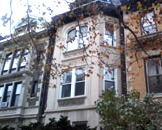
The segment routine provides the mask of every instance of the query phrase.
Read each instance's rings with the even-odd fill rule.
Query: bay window
[[[162,59],[159,55],[159,57],[152,58],[146,61],[146,71],[147,85],[147,89],[149,93],[162,93]]]
[[[87,38],[88,34],[88,27],[86,26],[79,26],[75,28],[74,28],[68,32],[67,37],[66,46],[66,50],[69,51],[77,49],[82,48],[88,44]]]
[[[63,82],[61,88],[61,98],[72,97],[84,95],[85,91],[85,69],[83,68],[77,68],[73,69],[70,71],[66,73],[64,73],[63,78]]]

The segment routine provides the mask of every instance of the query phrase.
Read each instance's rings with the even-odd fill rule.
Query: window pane
[[[114,88],[115,87],[115,83],[112,81],[105,81],[105,89],[108,89],[112,87]]]
[[[36,96],[38,84],[38,81],[34,81],[33,85],[32,86],[31,92],[31,96]]]
[[[9,70],[11,60],[12,54],[13,53],[11,53],[7,55],[6,58],[4,67],[3,71],[5,71]]]
[[[148,69],[148,75],[150,76],[160,74],[160,63],[161,65],[160,61],[161,63],[160,58],[153,58],[155,59],[151,59],[149,60],[147,65]]]
[[[18,106],[19,96],[20,95],[15,95],[15,97],[14,106]]]
[[[105,67],[105,71],[104,78],[106,80],[114,81],[115,80],[114,77],[115,79],[114,74],[114,69],[112,68]]]
[[[21,93],[22,83],[18,83],[17,85],[16,83],[16,94],[20,94]]]
[[[144,16],[146,17],[141,18],[141,22],[143,27],[142,30],[143,28],[143,34],[155,33],[156,31],[156,26],[155,22],[153,18],[154,14],[154,12],[149,12],[151,13],[148,13]]]
[[[21,61],[20,66],[20,67],[25,66],[26,66],[27,58],[28,60],[28,55],[23,55],[20,60]]]
[[[162,76],[153,76],[149,77],[148,81],[149,79],[149,92],[152,93],[152,92],[155,93],[161,93],[162,91]]]
[[[85,82],[78,82],[80,83],[76,83],[75,86],[75,96],[84,95]]]
[[[87,37],[88,31],[88,27],[86,26],[82,26],[80,27],[81,35],[79,32],[79,36],[80,38]]]
[[[72,77],[72,71],[68,71],[70,72],[64,73],[63,79],[63,83],[71,83]]]
[[[4,86],[0,86],[0,98],[2,98],[4,91]]]
[[[19,58],[17,57],[16,59],[15,57],[12,65],[12,69],[16,68],[14,69],[16,69],[18,65]]]
[[[79,68],[81,69],[76,69],[76,81],[81,81],[85,80],[85,72],[84,68]]]
[[[67,39],[67,42],[73,42],[75,40],[76,34],[76,30],[74,29],[70,31],[69,31]]]
[[[78,42],[76,38],[73,42],[71,42],[65,43],[67,44],[66,48],[68,52],[69,51],[73,50],[78,49]]]
[[[70,97],[71,91],[71,84],[66,84],[68,85],[62,85],[62,93],[61,97],[63,98],[64,97]]]
[[[6,102],[10,103],[9,102],[11,97],[12,88],[13,88],[12,84],[8,85],[7,84],[6,88],[3,101]]]
[[[114,38],[114,36],[113,27],[109,25],[106,25],[105,31],[104,40],[108,45],[113,46]]]

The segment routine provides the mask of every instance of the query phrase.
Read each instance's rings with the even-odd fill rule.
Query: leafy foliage
[[[162,129],[162,104],[161,100],[153,99],[153,94],[146,94],[143,99],[140,99],[140,93],[136,91],[132,91],[125,96],[123,96],[117,97],[114,90],[111,89],[106,91],[102,94],[102,100],[98,100],[96,103],[97,107],[97,111],[99,114],[101,118],[101,122],[106,129],[111,130],[158,130]]]
[[[50,120],[48,124],[44,125],[45,124],[39,122],[33,123],[28,124],[30,125],[24,126],[19,127],[19,130],[96,130],[96,128],[89,128],[89,126],[85,127],[83,127],[71,125],[70,120],[69,122],[68,117],[61,116],[59,120],[57,121],[56,122],[55,118],[51,118],[48,120]],[[14,130],[14,128],[9,128],[8,126],[4,126],[6,127],[0,128],[0,130]]]

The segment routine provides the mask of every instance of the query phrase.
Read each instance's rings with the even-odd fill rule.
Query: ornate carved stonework
[[[4,110],[0,111],[0,117],[2,115],[11,114],[15,114],[16,112],[16,110]]]
[[[58,101],[59,106],[62,107],[70,106],[83,105],[85,101],[85,98],[82,98],[78,99],[72,99],[62,100]]]

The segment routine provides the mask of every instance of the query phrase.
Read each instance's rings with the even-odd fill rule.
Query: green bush
[[[30,124],[26,126],[22,126],[17,129],[22,130],[96,130],[96,128],[94,128],[92,129],[87,126],[88,127],[73,126],[68,119],[68,117],[61,116],[59,120],[57,121],[56,122],[55,118],[48,119],[50,120],[48,124],[44,125],[43,123],[38,122],[34,123],[30,123]],[[0,128],[0,130],[14,130],[14,128],[9,128],[7,125],[6,127]]]
[[[136,91],[133,91],[129,93],[125,96],[119,96],[119,97],[115,95],[115,90],[111,89],[106,91],[102,93],[102,99],[101,99],[96,102],[97,108],[97,112],[99,113],[103,127],[108,130],[162,130],[162,104],[161,100],[153,99],[153,94],[146,94],[143,99],[140,99],[140,93]]]

